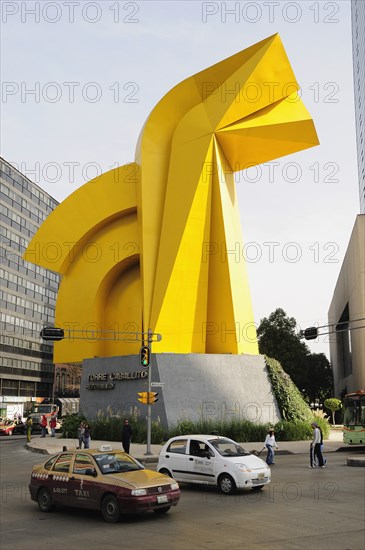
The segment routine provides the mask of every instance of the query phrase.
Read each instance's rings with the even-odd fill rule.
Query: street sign
[[[58,341],[64,339],[64,330],[58,327],[46,326],[41,330],[40,335],[43,340],[48,341]]]
[[[159,382],[151,382],[151,387],[162,387],[166,384],[165,383]]]
[[[310,327],[304,330],[304,337],[307,341],[308,340],[316,339],[318,335],[318,328],[316,327]]]

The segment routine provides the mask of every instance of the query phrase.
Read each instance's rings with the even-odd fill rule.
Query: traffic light
[[[41,338],[46,341],[58,341],[64,339],[64,330],[60,328],[48,326],[49,327],[43,327],[43,328],[40,333]]]
[[[316,327],[310,327],[304,330],[304,338],[307,340],[312,340],[317,338],[318,334],[318,328]]]
[[[145,404],[152,404],[158,401],[158,393],[156,392],[138,392],[138,401]]]
[[[150,359],[151,351],[149,347],[150,346],[145,345],[147,346],[142,346],[140,350],[140,363],[142,367],[148,367],[150,364]]]

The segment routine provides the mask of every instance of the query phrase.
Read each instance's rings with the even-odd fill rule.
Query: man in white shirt
[[[268,451],[266,461],[268,465],[276,464],[274,462],[274,448],[278,449],[278,446],[275,439],[274,430],[271,429],[266,437],[265,442],[264,444]]]
[[[318,427],[317,423],[313,422],[311,425],[313,430],[313,438],[310,447],[310,468],[314,468],[317,467],[315,463],[315,458],[317,461],[318,467],[325,467],[323,457],[321,451],[321,433]]]

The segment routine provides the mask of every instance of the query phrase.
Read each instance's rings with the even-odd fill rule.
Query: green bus
[[[344,403],[343,439],[343,442],[351,445],[360,444],[365,444],[365,390],[360,390],[346,395],[345,394]]]

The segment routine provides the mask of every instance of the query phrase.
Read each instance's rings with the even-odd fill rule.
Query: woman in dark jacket
[[[84,447],[86,449],[88,449],[90,445],[90,426],[87,424],[85,424],[84,429],[84,433],[83,437]]]
[[[124,419],[124,424],[122,430],[122,445],[125,452],[129,454],[130,444],[131,440],[132,430],[130,425],[128,419]]]

